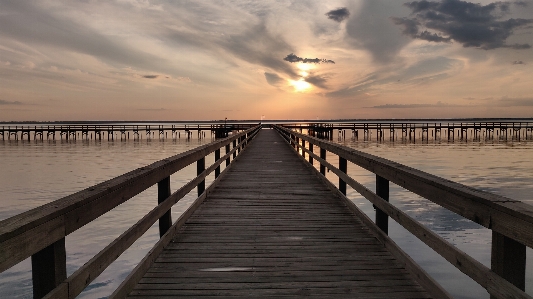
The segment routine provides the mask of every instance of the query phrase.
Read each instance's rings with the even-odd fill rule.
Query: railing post
[[[302,139],[302,156],[305,160],[305,153],[306,155],[304,148],[305,150],[305,141],[306,140]]]
[[[492,231],[492,241],[491,264],[491,270],[523,291],[525,290],[525,280],[526,258],[526,246],[520,243],[497,232]],[[492,299],[497,297],[491,296]]]
[[[236,147],[237,141],[236,139],[234,140],[233,141],[233,149],[237,148]],[[237,155],[237,151],[234,151],[233,154],[233,159],[235,159]]]
[[[326,159],[326,150],[324,148],[320,148],[320,158],[324,160]],[[325,176],[326,174],[325,169],[325,165],[321,163],[320,164],[320,173]]]
[[[31,256],[33,288],[33,298],[36,299],[43,297],[66,279],[66,261],[65,238],[62,238]]]
[[[339,170],[344,173],[347,173],[347,160],[339,156]],[[347,187],[347,186],[346,182],[339,177],[339,190],[340,190],[342,194],[346,195]]]
[[[170,180],[170,176],[158,182],[158,204],[160,204],[171,195]],[[160,238],[164,235],[172,225],[171,210],[169,209],[159,220],[159,224]]]
[[[197,175],[200,175],[205,169],[205,156],[197,161]],[[205,190],[205,179],[199,183],[197,187],[198,195],[199,197]]]
[[[230,151],[230,144],[227,144],[225,147],[225,154],[228,154]],[[226,160],[226,167],[230,165],[230,158],[229,156]]]
[[[312,154],[313,152],[313,143],[309,142],[309,150]],[[310,154],[309,156],[309,162],[312,166],[313,164],[313,158]]]
[[[220,158],[220,149],[216,149],[218,150],[215,150],[215,156],[214,158],[216,163]],[[220,174],[220,165],[216,167],[215,172],[215,179],[216,177],[217,179]]]
[[[389,182],[387,179],[383,178],[376,174],[376,194],[386,201],[389,202]],[[375,221],[377,226],[386,234],[388,234],[388,215],[377,207],[376,207],[376,216]]]

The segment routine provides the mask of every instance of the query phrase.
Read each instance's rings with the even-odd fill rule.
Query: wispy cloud
[[[9,101],[0,99],[0,105],[23,105],[25,104],[19,101]]]
[[[523,65],[526,64],[522,61],[513,61],[512,64],[515,65]]]
[[[311,74],[306,77],[303,79],[307,82],[317,87],[324,89],[329,89],[329,87],[327,85],[327,83],[328,79],[326,75]]]
[[[388,109],[394,108],[407,109],[419,108],[440,107],[461,107],[465,105],[449,104],[438,101],[436,104],[388,104],[380,105],[369,107],[364,107],[367,108]]]
[[[517,98],[512,98],[504,97],[499,100],[496,103],[497,106],[508,107],[529,107],[533,106],[533,97]]]
[[[265,78],[268,84],[278,87],[279,85],[285,81],[284,79],[277,74],[274,73],[264,72]]]

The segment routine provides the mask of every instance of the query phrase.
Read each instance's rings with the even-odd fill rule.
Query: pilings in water
[[[236,133],[240,131],[245,130],[253,126],[255,124],[231,125],[157,125],[82,125],[65,125],[53,126],[47,125],[35,126],[0,126],[0,138],[3,140],[43,140],[56,140],[56,136],[60,140],[72,141],[80,138],[83,140],[98,140],[107,139],[108,141],[133,139],[138,140],[143,139],[143,134],[147,140],[156,138],[163,139],[171,138],[175,140],[183,137],[187,140],[191,140],[195,135],[198,140],[207,138],[207,131],[211,131],[211,138],[226,138],[232,133]]]
[[[363,140],[368,141],[372,140],[383,141],[388,137],[390,141],[402,140],[412,142],[420,141],[425,142],[432,140],[444,140],[453,141],[458,140],[465,141],[470,140],[474,141],[489,140],[514,140],[518,141],[527,140],[533,140],[533,122],[476,122],[462,123],[456,122],[444,123],[440,122],[430,123],[429,122],[405,123],[398,122],[394,123],[344,123],[340,124],[330,123],[315,123],[294,125],[290,124],[285,125],[286,127],[299,130],[307,129],[309,135],[322,139],[333,140],[334,135],[339,140],[346,140],[346,131],[351,131],[351,136],[352,140],[359,140],[361,130]]]

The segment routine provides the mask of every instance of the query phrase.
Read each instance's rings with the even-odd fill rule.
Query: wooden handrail
[[[233,148],[222,157],[218,157],[214,163],[200,172],[197,177],[166,198],[161,200],[155,208],[69,277],[59,269],[59,276],[56,272],[47,275],[55,276],[54,287],[59,286],[53,290],[50,296],[60,295],[64,298],[73,298],[77,295],[138,238],[156,221],[169,212],[170,208],[180,199],[204,181],[207,175],[216,170],[223,162],[227,163],[231,156],[239,152],[262,126],[258,125],[243,132],[234,135],[154,163],[88,188],[76,193],[7,219],[0,222],[0,273],[21,261],[31,256],[34,280],[34,298],[41,298],[51,289],[35,292],[43,278],[43,284],[51,284],[47,279],[34,274],[44,268],[44,273],[50,265],[43,265],[41,260],[49,260],[50,254],[63,256],[63,261],[57,261],[59,268],[66,267],[64,259],[64,237],[141,192],[167,179],[170,175],[195,162],[202,160],[211,153],[234,144]],[[57,242],[62,244],[58,249]]]
[[[524,288],[523,282],[525,273],[525,245],[531,247],[533,243],[533,207],[518,201],[478,190],[378,157],[336,144],[305,135],[279,126],[274,126],[292,146],[320,162],[320,173],[324,174],[326,167],[336,174],[341,181],[349,185],[374,204],[377,213],[381,211],[392,218],[442,256],[461,271],[473,279],[488,291],[493,298],[532,298],[523,292]],[[395,183],[444,207],[462,216],[493,230],[493,257],[492,270],[482,264],[457,248],[388,202],[381,196],[371,191],[347,175],[345,169],[338,169],[325,159],[325,150],[337,155],[341,159],[345,159],[374,173],[379,177]],[[523,262],[516,273],[509,275],[500,268],[509,261],[514,267],[523,258]],[[311,150],[305,148],[297,142],[297,138],[321,149],[320,157]],[[498,258],[505,256],[506,261],[495,261],[495,254]],[[503,237],[507,242],[500,242]]]

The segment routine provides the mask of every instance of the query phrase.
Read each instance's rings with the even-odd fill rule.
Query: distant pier
[[[101,139],[113,140],[117,139],[124,140],[133,139],[138,140],[143,138],[150,139],[156,138],[165,139],[169,138],[174,139],[179,139],[181,138],[190,139],[196,134],[198,139],[202,139],[206,137],[206,132],[210,132],[211,136],[217,138],[223,138],[228,137],[229,133],[242,131],[248,129],[254,125],[250,124],[210,124],[186,125],[188,124],[174,125],[106,125],[97,124],[93,125],[39,125],[27,126],[23,125],[5,126],[0,127],[0,133],[2,140],[56,140],[56,138],[63,140],[103,140]]]
[[[349,137],[355,140],[384,140],[388,137],[389,140],[394,141],[398,139],[413,141],[418,139],[424,141],[431,139],[429,138],[452,141],[456,139],[463,140],[468,140],[469,136],[474,140],[479,140],[483,139],[488,140],[498,139],[509,140],[529,140],[533,139],[533,121],[520,122],[512,121],[500,121],[496,122],[474,121],[466,122],[452,121],[446,122],[439,121],[431,122],[403,122],[399,121],[391,122],[363,122],[338,123],[326,122],[291,124],[284,124],[285,127],[302,132],[303,130],[307,131],[308,135],[323,139],[333,140],[335,131],[337,130],[337,139],[346,139],[346,132],[350,133]]]

